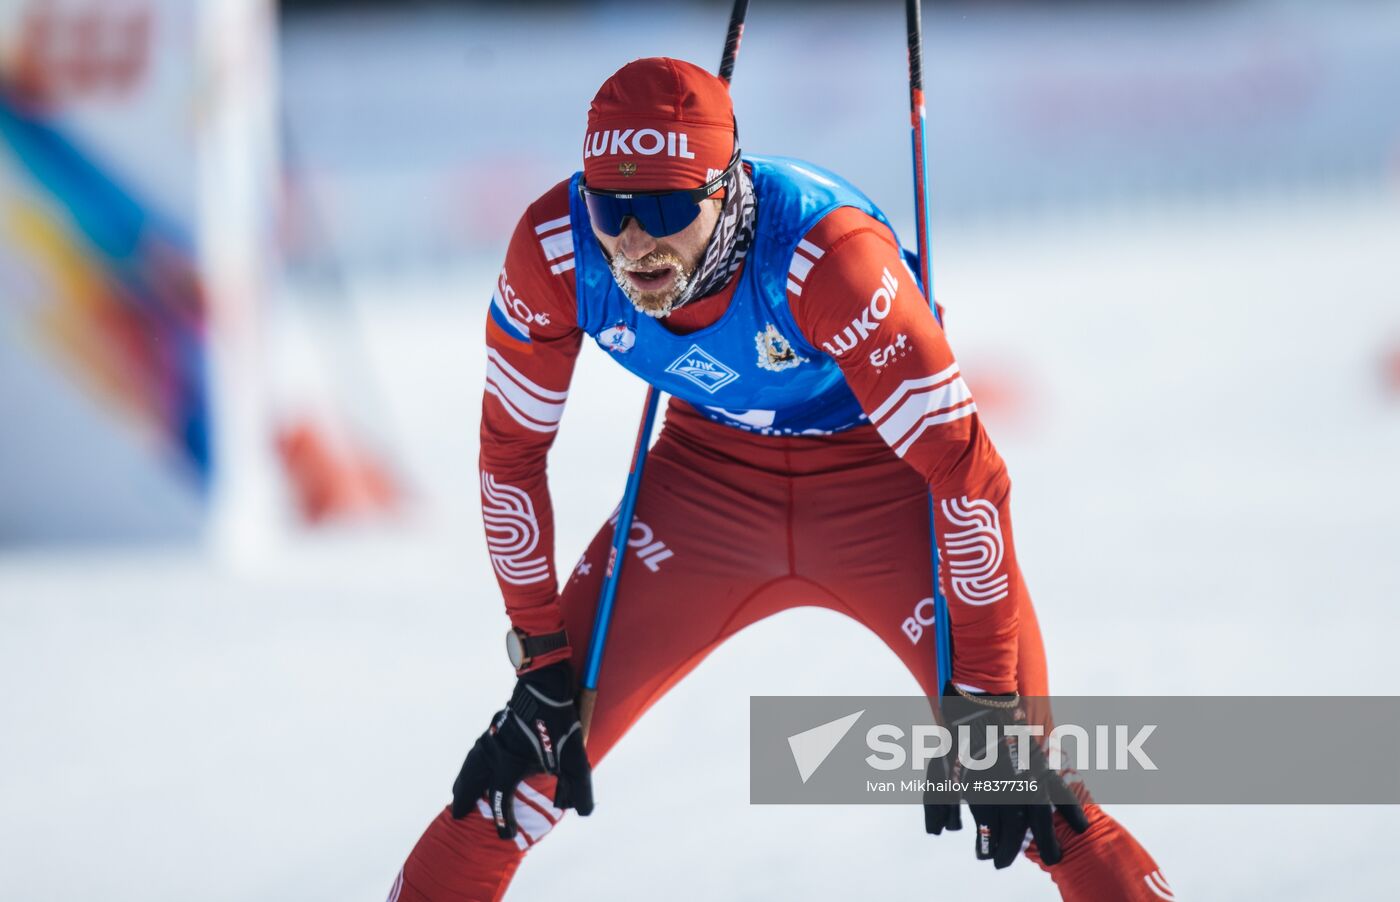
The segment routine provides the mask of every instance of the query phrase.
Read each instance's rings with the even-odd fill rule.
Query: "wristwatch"
[[[531,637],[516,627],[506,633],[506,651],[511,664],[518,671],[529,667],[535,658],[567,646],[567,634],[563,631]]]

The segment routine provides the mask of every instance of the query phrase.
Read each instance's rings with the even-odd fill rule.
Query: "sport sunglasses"
[[[681,231],[691,224],[699,214],[700,203],[721,189],[725,180],[740,162],[740,151],[736,148],[734,155],[724,170],[712,180],[697,188],[668,191],[640,192],[622,192],[591,189],[581,180],[578,187],[592,223],[599,231],[611,237],[621,235],[628,218],[633,218],[651,237],[662,237]]]

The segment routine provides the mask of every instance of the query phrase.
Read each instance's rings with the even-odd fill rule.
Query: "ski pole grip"
[[[596,702],[597,694],[597,689],[585,688],[581,690],[578,700],[579,716],[585,746],[588,739],[592,717]]]

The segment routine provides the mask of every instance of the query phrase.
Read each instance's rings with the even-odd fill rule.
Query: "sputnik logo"
[[[788,742],[803,785],[807,782],[864,713],[864,709],[788,737]]]

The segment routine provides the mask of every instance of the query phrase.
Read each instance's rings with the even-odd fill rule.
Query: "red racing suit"
[[[899,655],[927,695],[939,694],[932,622],[929,495],[934,501],[943,586],[950,610],[954,682],[991,693],[1049,694],[1039,626],[1014,555],[1007,470],[988,437],[942,329],[913,278],[903,278],[878,329],[860,328],[884,272],[908,272],[889,229],[863,211],[841,206],[818,221],[795,251],[788,278],[789,309],[808,343],[833,355],[870,423],[828,436],[764,436],[714,422],[675,398],[648,459],[611,626],[607,659],[587,745],[595,767],[643,712],[730,635],[769,614],[800,605],[826,606],[859,620]],[[480,435],[480,480],[488,546],[513,625],[534,636],[566,629],[571,645],[536,660],[535,666],[570,658],[580,673],[612,537],[605,523],[559,590],[545,461],[563,412],[583,333],[577,323],[568,183],[563,181],[529,207],[512,237],[496,298],[530,335],[527,343],[487,320],[488,365]],[[563,814],[552,806],[553,778],[536,775],[521,786],[515,806],[521,833],[514,842],[498,840],[489,809],[455,822],[445,810],[428,828],[395,883],[390,900],[500,899],[524,852],[545,835]],[[1158,867],[1130,834],[1085,796],[1091,829],[1078,836],[1056,818],[1064,859],[1049,872],[1066,900],[1164,899]],[[737,275],[725,290],[676,310],[662,322],[674,332],[691,333],[717,321],[739,281]]]

